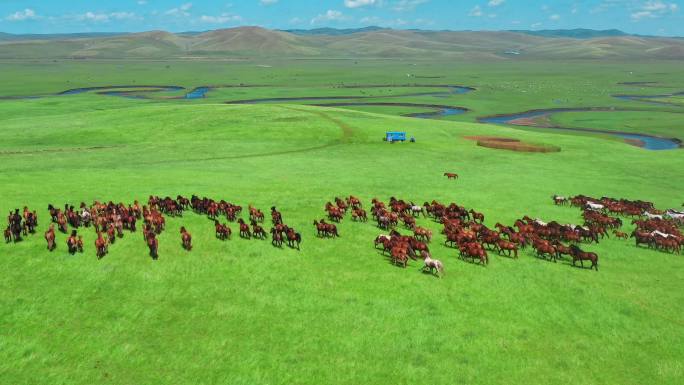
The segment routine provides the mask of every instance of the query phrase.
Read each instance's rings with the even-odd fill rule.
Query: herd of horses
[[[559,196],[553,196],[554,203],[558,205],[569,205],[582,208],[585,221],[590,225],[600,228],[611,228],[614,235],[622,239],[634,238],[636,247],[643,245],[649,248],[667,252],[680,254],[684,243],[684,236],[680,229],[684,224],[684,212],[672,209],[663,211],[656,209],[653,203],[639,200],[635,201],[605,197],[596,198],[580,195],[575,197],[567,198]],[[631,223],[636,228],[629,234],[618,230],[624,224],[618,216],[631,219]]]
[[[441,277],[444,273],[444,264],[431,256],[429,246],[433,239],[433,230],[417,225],[417,219],[424,218],[439,223],[445,239],[444,246],[457,249],[460,259],[487,266],[491,252],[517,260],[520,251],[530,247],[538,258],[555,262],[566,257],[571,260],[572,265],[590,263],[590,269],[598,270],[599,257],[596,253],[584,251],[580,245],[596,243],[612,234],[621,239],[635,238],[636,245],[679,254],[684,241],[680,228],[684,223],[684,213],[674,210],[660,211],[650,202],[603,197],[598,199],[582,195],[566,198],[555,194],[552,198],[556,205],[569,205],[582,209],[583,225],[563,224],[557,221],[547,222],[525,216],[515,221],[512,226],[496,223],[493,228],[486,226],[484,214],[454,203],[444,204],[434,200],[420,205],[393,197],[387,202],[372,198],[369,211],[378,228],[387,232],[375,237],[374,244],[391,263],[406,268],[409,260],[423,259],[423,270]],[[77,232],[84,228],[93,227],[96,234],[95,247],[97,259],[105,257],[110,247],[127,232],[136,233],[139,220],[143,222],[142,235],[151,257],[158,260],[159,236],[166,228],[166,217],[181,217],[187,209],[205,217],[214,223],[216,239],[223,241],[229,240],[233,234],[228,222],[237,222],[240,238],[264,240],[270,235],[272,245],[280,249],[285,243],[291,248],[299,250],[302,239],[301,234],[283,222],[283,215],[273,206],[270,210],[272,226],[268,232],[263,228],[266,215],[259,209],[248,205],[248,221],[242,218],[242,207],[229,202],[194,195],[189,199],[179,195],[175,198],[151,196],[144,206],[136,200],[132,204],[95,202],[89,206],[82,202],[78,209],[66,203],[63,209],[49,204],[48,209],[51,221],[45,235],[48,251],[56,250],[56,231],[67,234],[66,245],[69,253],[73,254],[84,251],[83,237]],[[349,213],[353,222],[367,222],[369,218],[359,198],[350,196],[343,199],[338,197],[324,205],[326,218],[312,221],[318,238],[334,238],[341,237],[337,226]],[[38,214],[25,206],[22,212],[18,209],[9,213],[4,234],[6,243],[18,242],[30,234],[34,234],[38,226]],[[181,247],[187,251],[193,250],[192,235],[184,226],[180,228]],[[621,231],[623,219],[631,217],[636,229],[630,234]],[[399,231],[402,227],[412,235],[402,235]]]

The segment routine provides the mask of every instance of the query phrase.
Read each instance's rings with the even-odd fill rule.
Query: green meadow
[[[562,124],[684,138],[684,120],[677,107],[614,99],[613,94],[659,94],[684,90],[680,63],[560,62],[298,61],[265,59],[261,61],[64,61],[0,62],[0,96],[45,95],[79,87],[118,85],[261,85],[257,87],[219,87],[200,100],[144,100],[89,94],[0,101],[0,213],[26,206],[39,211],[39,231],[18,244],[0,244],[0,384],[495,384],[680,384],[684,375],[684,258],[635,246],[633,240],[604,239],[600,244],[581,246],[600,255],[598,272],[572,267],[567,259],[555,263],[538,259],[527,249],[517,261],[491,253],[487,268],[459,260],[457,250],[445,247],[439,224],[425,217],[417,221],[437,234],[430,245],[432,254],[446,264],[443,280],[420,272],[420,262],[412,261],[406,269],[395,267],[372,244],[381,232],[373,223],[341,222],[339,239],[317,239],[312,221],[324,217],[324,204],[336,197],[359,196],[368,210],[371,198],[453,202],[484,212],[487,225],[511,223],[524,215],[567,223],[581,223],[580,209],[554,206],[550,196],[579,194],[649,200],[661,208],[681,208],[684,160],[683,150],[650,151],[600,136],[476,123],[476,117],[554,107],[618,107],[639,110],[554,115]],[[46,206],[107,201],[124,202],[177,194],[206,196],[268,211],[274,205],[303,236],[301,250],[272,248],[270,241],[240,239],[234,223],[231,241],[216,240],[212,221],[189,211],[181,218],[170,218],[160,240],[159,261],[150,259],[141,233],[125,234],[101,261],[95,258],[93,229],[79,229],[85,240],[85,254],[68,255],[63,234],[57,234],[57,251],[48,252],[42,235],[50,222]],[[442,120],[411,119],[399,115],[419,110],[403,107],[323,108],[304,102],[239,105],[224,103],[248,98],[363,96],[370,101],[462,106],[471,111]],[[483,148],[463,136],[496,136],[561,147],[559,153],[525,153]],[[444,97],[399,95],[438,91],[443,84],[472,86],[475,92]],[[388,129],[415,135],[417,143],[389,144],[380,140]],[[181,249],[180,226],[192,232],[194,248],[190,253]],[[658,81],[655,87],[618,85],[625,81]],[[446,170],[460,173],[457,182],[443,177]],[[629,219],[623,218],[627,233],[633,229]],[[180,95],[184,93],[148,94],[152,97]]]

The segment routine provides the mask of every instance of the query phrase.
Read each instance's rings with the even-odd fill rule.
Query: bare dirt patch
[[[518,139],[510,138],[505,138],[482,136],[466,136],[464,139],[476,141],[478,146],[489,148],[507,150],[521,152],[537,152],[542,153],[559,152],[561,151],[560,147],[528,143],[522,141]]]

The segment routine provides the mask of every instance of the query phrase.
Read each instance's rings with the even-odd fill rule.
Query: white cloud
[[[561,18],[559,14],[551,14],[553,15],[549,16],[549,19],[553,21],[557,21]]]
[[[14,13],[7,16],[5,20],[12,21],[16,21],[35,20],[41,17],[37,15],[34,10],[27,8],[22,11],[18,11]]]
[[[192,9],[193,5],[192,3],[185,3],[179,7],[170,9],[168,10],[164,13],[165,15],[174,16],[182,16],[186,17],[190,16],[190,15],[189,11]]]
[[[368,6],[379,5],[383,1],[379,0],[344,0],[344,3],[345,7],[350,8],[359,8]]]
[[[260,0],[260,4],[265,6],[272,5],[278,3],[279,0]]]
[[[241,16],[228,13],[224,13],[218,16],[204,15],[200,17],[199,21],[203,23],[212,24],[222,24],[232,22],[238,22],[242,20]]]
[[[298,17],[293,17],[295,18],[291,18],[289,21],[290,24],[301,24],[304,20]]]
[[[406,11],[411,11],[415,9],[416,7],[420,5],[428,2],[430,0],[400,0],[394,5],[393,10],[401,12]]]
[[[320,22],[329,21],[340,21],[346,19],[346,18],[342,12],[335,10],[328,10],[326,13],[318,15],[311,20],[311,24],[315,24]]]
[[[535,29],[540,27],[544,24],[540,22],[538,22],[533,24],[532,23],[531,28]]]
[[[137,3],[139,5],[145,5],[147,4],[147,0],[138,0]]]
[[[476,5],[469,13],[468,15],[471,16],[477,17],[481,17],[483,14],[481,7],[478,5]]]
[[[142,17],[137,16],[135,13],[129,12],[100,13],[89,11],[85,13],[80,15],[76,15],[75,18],[77,20],[91,22],[108,22],[112,20],[119,20],[117,21],[142,19]]]
[[[676,3],[667,3],[660,0],[649,0],[635,10],[631,15],[632,20],[639,21],[643,19],[652,18],[658,18],[677,12],[679,7]]]
[[[491,0],[488,2],[488,6],[491,7],[497,7],[501,5],[506,1],[504,0]]]

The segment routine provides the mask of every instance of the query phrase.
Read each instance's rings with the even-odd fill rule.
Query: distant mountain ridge
[[[684,59],[684,39],[676,38],[637,36],[614,30],[601,31],[585,30],[515,31],[439,31],[386,29],[378,27],[338,30],[328,28],[290,31],[270,30],[258,27],[240,27],[202,32],[171,33],[164,31],[153,31],[138,33],[93,33],[58,35],[18,35],[0,34],[0,59],[108,59],[241,58],[395,58],[493,60],[551,59],[556,60],[583,59]]]
[[[514,32],[527,34],[536,36],[547,37],[564,38],[585,39],[605,37],[630,36],[630,34],[624,32],[616,29],[602,30],[584,29],[578,28],[580,29],[569,29],[547,30],[512,30],[509,32]],[[632,35],[636,37],[640,35]]]

